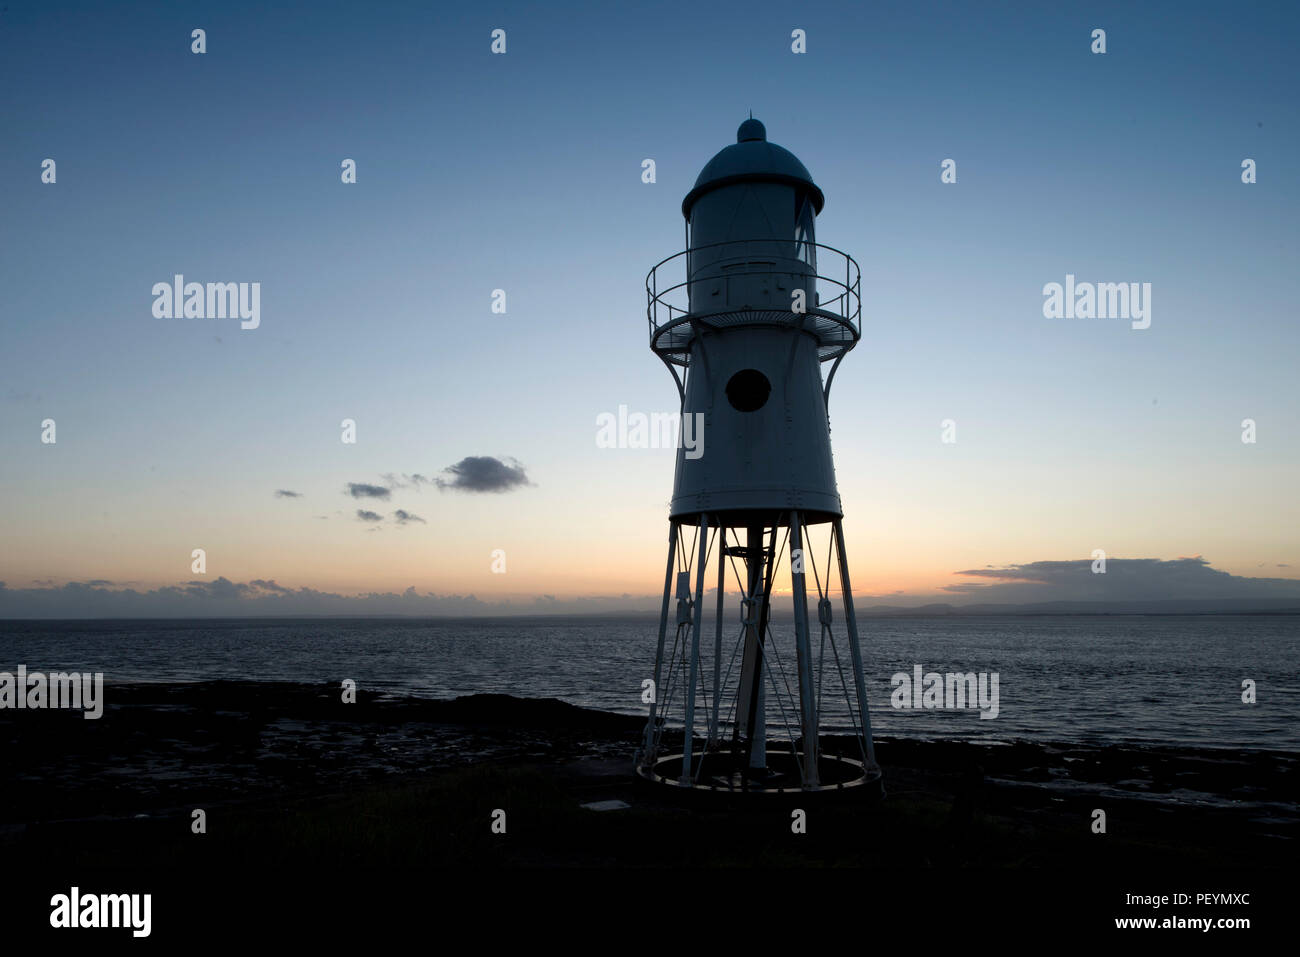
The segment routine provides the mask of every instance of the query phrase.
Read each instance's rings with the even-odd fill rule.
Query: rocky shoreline
[[[355,704],[343,704],[338,686],[214,681],[188,684],[143,684],[112,687],[103,719],[90,721],[73,712],[7,712],[0,720],[5,759],[0,770],[0,844],[42,841],[111,850],[127,830],[147,849],[185,839],[191,808],[258,830],[274,812],[327,817],[352,802],[391,802],[396,794],[424,788],[423,807],[444,813],[487,814],[521,780],[538,795],[527,814],[547,809],[592,840],[569,840],[559,863],[592,863],[604,859],[595,821],[620,814],[567,817],[590,798],[622,801],[650,834],[664,817],[684,814],[697,824],[714,810],[686,808],[631,774],[631,761],[644,719],[579,708],[556,700],[480,694],[446,701],[358,694]],[[1299,755],[1283,752],[1178,751],[1162,748],[880,740],[877,747],[889,797],[877,806],[833,811],[850,831],[859,819],[890,817],[930,839],[966,844],[993,835],[1001,864],[1037,864],[1062,842],[1131,843],[1164,860],[1207,851],[1219,863],[1277,867],[1294,855],[1300,820],[1295,800]],[[397,856],[364,840],[356,853],[377,863]],[[1102,807],[1111,821],[1107,835],[1092,834],[1090,814]],[[548,863],[550,851],[536,853],[498,863]],[[748,812],[744,808],[716,826],[741,827]],[[474,789],[482,788],[482,811],[472,810]],[[401,832],[400,813],[383,823]],[[439,846],[455,860],[458,848]]]

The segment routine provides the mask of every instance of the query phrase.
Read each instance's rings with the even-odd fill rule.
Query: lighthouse
[[[700,422],[693,455],[679,447],[670,507],[667,560],[647,724],[635,762],[640,777],[683,788],[776,793],[839,790],[866,785],[878,794],[881,775],[874,756],[861,648],[854,610],[827,416],[831,384],[842,359],[860,339],[860,271],[852,256],[816,242],[815,221],[826,200],[807,169],[791,152],[767,140],[765,126],[751,116],[738,127],[737,140],[709,160],[682,202],[687,248],[652,268],[646,282],[650,346],[674,376],[683,422]]]

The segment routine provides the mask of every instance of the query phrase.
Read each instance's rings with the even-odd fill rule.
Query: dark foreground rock
[[[676,864],[907,866],[967,865],[1112,867],[1125,862],[1274,868],[1293,859],[1300,822],[1295,800],[1297,755],[1271,752],[1183,752],[1166,749],[882,740],[877,746],[889,796],[881,803],[813,801],[809,796],[722,801],[692,800],[634,778],[630,767],[643,719],[582,709],[559,701],[479,694],[446,702],[359,694],[356,704],[342,704],[339,688],[250,682],[111,687],[104,717],[93,722],[68,712],[6,712],[1,718],[0,843],[91,865],[298,865],[346,860],[362,866],[656,865],[671,846]],[[795,807],[807,811],[808,831],[792,841],[791,815]],[[207,816],[208,834],[192,834],[192,811],[200,807]],[[608,799],[628,806],[598,813],[581,805]],[[506,811],[507,835],[492,832],[492,814]],[[1107,833],[1093,832],[1094,810],[1106,811]]]

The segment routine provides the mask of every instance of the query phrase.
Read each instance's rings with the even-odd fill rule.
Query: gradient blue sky
[[[661,575],[672,451],[597,449],[595,416],[623,405],[647,412],[674,408],[672,380],[647,348],[643,285],[647,268],[682,247],[681,197],[750,110],[806,164],[827,196],[817,239],[854,254],[863,269],[864,339],[838,372],[831,401],[833,440],[855,583],[864,594],[939,595],[961,570],[1088,557],[1095,547],[1128,559],[1199,555],[1230,574],[1300,579],[1300,391],[1298,387],[1295,7],[1290,5],[966,4],[391,4],[9,4],[0,13],[3,317],[0,321],[0,577],[11,590],[99,579],[146,589],[190,580],[190,549],[206,548],[210,575],[340,592],[417,591],[503,597],[651,595]],[[534,484],[500,496],[397,489],[379,511],[408,508],[426,525],[360,524],[344,485],[402,472],[431,475],[471,454],[517,458]],[[192,281],[261,281],[262,325],[154,319],[150,287],[179,271]],[[1135,332],[1123,321],[1044,319],[1041,287],[1065,278],[1153,284],[1152,328]],[[339,442],[340,419],[358,421],[358,445]],[[58,421],[58,445],[39,444],[43,418]],[[342,158],[358,161],[358,184],[339,183]],[[1092,28],[1107,29],[1108,54],[1089,52]],[[494,27],[507,29],[508,54],[488,52]],[[1257,160],[1259,183],[1240,183],[1242,158]],[[493,548],[507,550],[509,573],[490,574]],[[57,159],[58,184],[39,182],[44,157]],[[808,31],[808,54],[789,52],[794,27]],[[939,183],[940,162],[957,160],[957,185]],[[959,423],[955,446],[938,441],[943,418]],[[189,52],[193,27],[207,30],[207,54]],[[490,313],[492,289],[507,290],[508,314]],[[1258,444],[1239,441],[1244,417],[1258,421]],[[657,161],[657,183],[640,182],[645,157]]]

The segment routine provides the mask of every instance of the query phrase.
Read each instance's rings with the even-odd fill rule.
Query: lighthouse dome
[[[751,117],[743,122],[738,130],[736,143],[723,148],[706,164],[682,204],[683,215],[689,219],[691,208],[702,195],[715,189],[737,183],[754,181],[789,184],[806,189],[818,214],[824,206],[824,196],[801,161],[788,150],[767,140],[765,127],[761,122]]]

